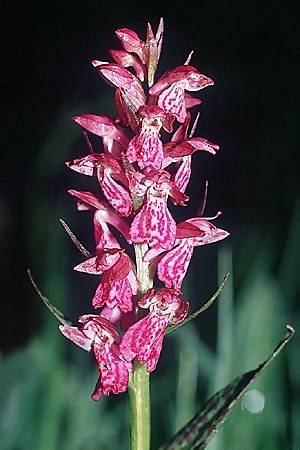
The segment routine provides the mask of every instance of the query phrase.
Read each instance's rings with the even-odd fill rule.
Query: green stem
[[[130,402],[131,422],[130,445],[130,450],[150,450],[150,404],[149,381],[149,373],[146,371],[145,366],[135,362],[129,385],[129,396]]]
[[[130,379],[129,388],[130,411],[131,417],[130,450],[150,450],[150,404],[149,381],[149,374],[144,366],[135,361]],[[143,257],[148,248],[147,245],[141,244],[143,245],[135,245],[137,276],[140,288],[139,297],[146,293],[151,288],[153,284],[149,269],[149,264],[144,261]]]

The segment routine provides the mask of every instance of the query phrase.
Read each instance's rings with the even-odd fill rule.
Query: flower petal
[[[117,64],[107,64],[100,66],[96,67],[96,69],[100,75],[101,75],[113,86],[120,89],[126,93],[126,95],[130,100],[136,111],[145,104],[145,95],[142,86],[141,82],[130,72]]]
[[[136,216],[133,221],[130,230],[130,235],[132,242],[139,243],[148,243],[150,247],[161,247],[165,249],[170,249],[175,244],[176,224],[167,207],[166,197],[152,195],[149,188],[146,201],[140,212]]]
[[[182,142],[175,146],[167,155],[174,158],[179,158],[192,155],[195,151],[200,150],[206,151],[213,154],[216,154],[216,150],[218,150],[219,146],[203,138],[199,137],[193,137]]]
[[[131,371],[131,365],[124,361],[121,355],[117,345],[113,344],[108,348],[102,346],[94,345],[94,352],[99,368],[99,378],[92,396],[93,400],[99,400],[101,395],[109,395],[111,392],[115,394],[121,393],[126,391],[128,387],[129,375],[129,371]]]
[[[121,28],[123,29],[119,29],[115,32],[123,47],[126,51],[132,53],[136,53],[139,57],[141,59],[142,63],[145,63],[144,50],[144,43],[139,37],[136,32],[130,29],[126,28]]]
[[[226,238],[230,233],[225,230],[218,228],[209,221],[202,218],[191,218],[186,221],[190,223],[199,228],[204,234],[201,236],[193,238],[193,246],[199,246],[208,244],[219,241]]]
[[[189,65],[182,65],[175,68],[167,72],[158,80],[156,84],[151,87],[149,91],[150,95],[157,95],[170,86],[175,83],[184,82],[184,89],[191,91],[196,91],[202,89],[206,87],[214,84],[214,81],[208,77],[202,74],[195,68]]]
[[[110,49],[109,52],[113,59],[120,65],[125,68],[129,67],[133,67],[135,71],[137,76],[141,82],[143,82],[145,77],[144,76],[144,71],[142,66],[138,59],[133,55],[123,50],[120,50]]]
[[[61,325],[60,324],[59,329],[64,336],[68,339],[75,343],[78,346],[82,348],[87,351],[90,351],[92,346],[92,340],[86,337],[86,336],[81,330],[76,327],[70,326],[65,326]]]
[[[106,304],[108,308],[113,309],[117,307],[120,308],[121,312],[126,313],[132,311],[133,307],[132,298],[132,291],[130,283],[128,279],[124,278],[120,280],[112,282],[107,281],[105,277],[103,277],[95,293],[92,303],[93,307],[97,309]]]
[[[98,172],[98,177],[101,188],[106,198],[111,205],[123,216],[127,217],[131,214],[133,207],[133,203],[131,197],[129,193],[125,188],[115,181],[111,174],[110,170],[105,170]]]
[[[118,230],[124,237],[130,243],[129,230],[129,226],[121,216],[113,208],[109,207],[107,203],[103,201],[93,194],[89,192],[84,191],[68,190],[68,193],[73,196],[79,200],[79,205],[80,209],[91,209],[95,208],[97,211],[97,219],[99,222],[108,223]],[[81,207],[83,204],[84,208]]]
[[[120,143],[124,147],[126,147],[128,143],[128,139],[121,127],[117,126],[115,122],[109,117],[104,115],[100,116],[92,114],[84,114],[82,115],[74,116],[73,120],[85,129],[90,132],[98,136],[103,137],[109,137],[114,140]]]
[[[140,168],[144,168],[151,165],[155,168],[160,169],[162,165],[163,157],[163,146],[159,136],[159,133],[148,128],[144,128],[138,135],[133,137],[128,146],[126,154],[130,163],[132,163],[137,161]]]
[[[174,183],[181,192],[185,192],[191,176],[191,158],[192,157],[188,156],[187,157],[183,157],[175,174],[173,178]]]
[[[186,117],[186,109],[184,95],[184,87],[178,83],[172,84],[161,93],[158,98],[158,105],[162,108],[169,113],[174,115],[178,121],[178,122],[183,123]]]
[[[165,330],[168,324],[168,318],[165,316],[160,316],[151,313],[137,322],[128,329],[125,334],[120,345],[120,350],[122,354],[127,361],[132,361],[136,356],[141,364],[146,364],[150,357],[150,362],[147,366],[147,371],[153,371],[156,367],[160,354],[162,341],[163,339]]]
[[[79,159],[75,159],[72,161],[66,162],[66,165],[71,169],[79,173],[89,176],[95,176],[97,173],[97,168],[99,165],[101,160],[99,154],[92,154],[85,157]]]
[[[167,288],[181,289],[182,283],[185,276],[192,256],[193,250],[193,239],[182,239],[177,246],[173,249],[167,252],[160,260],[157,267],[157,273],[159,280],[163,282]]]

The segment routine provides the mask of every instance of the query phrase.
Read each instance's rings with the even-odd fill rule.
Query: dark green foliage
[[[255,369],[235,378],[231,383],[208,400],[201,411],[188,423],[182,428],[170,442],[162,447],[161,450],[180,450],[182,449],[201,450],[205,448],[210,440],[224,422],[226,418],[251,382],[261,373],[286,345],[293,335],[294,331],[292,327],[287,326],[287,333],[269,357]]]

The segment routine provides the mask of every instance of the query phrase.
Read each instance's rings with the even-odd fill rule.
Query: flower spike
[[[161,18],[156,31],[148,22],[143,40],[134,30],[120,27],[116,32],[121,48],[108,50],[112,62],[99,59],[92,60],[93,67],[114,90],[116,117],[96,114],[74,115],[73,120],[84,129],[88,153],[65,164],[78,174],[93,177],[95,192],[72,190],[67,191],[76,199],[78,211],[90,211],[94,236],[94,247],[88,252],[63,221],[65,229],[86,259],[75,266],[74,270],[98,277],[98,285],[91,299],[91,306],[97,313],[79,316],[77,327],[63,320],[60,332],[78,346],[93,354],[97,365],[99,376],[92,398],[97,401],[102,395],[117,394],[127,391],[131,370],[154,371],[158,363],[165,335],[194,317],[197,313],[187,318],[189,303],[181,297],[181,289],[195,247],[219,241],[227,237],[229,233],[210,222],[217,217],[202,217],[206,201],[207,186],[198,216],[176,223],[169,201],[178,206],[186,206],[189,198],[185,193],[191,175],[192,155],[200,150],[215,155],[220,146],[204,138],[194,136],[200,113],[192,120],[191,109],[202,103],[191,94],[214,84],[213,80],[191,65],[192,51],[183,64],[168,71],[157,80],[156,73],[162,47],[164,24]],[[89,132],[100,139],[100,147],[89,142]],[[162,284],[162,288],[154,289],[155,282]],[[132,376],[131,385],[137,382],[138,377]],[[135,256],[128,249],[132,243]]]

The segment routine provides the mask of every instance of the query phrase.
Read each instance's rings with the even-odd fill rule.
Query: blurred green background
[[[72,115],[82,113],[113,114],[113,92],[88,65],[92,58],[106,59],[106,49],[118,45],[112,33],[116,28],[131,27],[143,37],[146,20],[156,24],[161,15],[165,17],[166,33],[159,73],[183,62],[191,49],[195,50],[193,64],[216,81],[216,86],[199,94],[203,101],[197,134],[218,143],[222,149],[216,157],[203,154],[194,156],[193,176],[188,189],[191,200],[189,207],[172,210],[178,221],[196,212],[205,181],[209,179],[209,193],[206,213],[212,215],[219,209],[224,212],[217,224],[232,233],[225,243],[196,249],[184,287],[185,297],[191,301],[191,312],[207,300],[227,271],[232,272],[221,299],[198,319],[167,338],[158,368],[152,377],[153,450],[160,446],[200,409],[205,399],[240,373],[254,367],[269,354],[289,323],[295,327],[296,335],[281,355],[250,388],[222,429],[209,446],[209,450],[298,450],[300,446],[300,403],[299,326],[300,208],[296,137],[296,78],[294,9],[277,2],[231,2],[175,1],[170,4],[138,2],[66,1],[58,2],[4,3],[2,41],[6,43],[3,76],[5,100],[2,109],[2,175],[0,183],[1,307],[0,412],[0,449],[6,450],[127,450],[129,435],[129,414],[126,395],[102,399],[97,404],[89,399],[97,376],[90,356],[58,335],[56,321],[41,304],[25,276],[29,266],[39,286],[52,302],[74,321],[81,312],[92,312],[90,301],[98,279],[73,272],[72,267],[82,259],[65,234],[57,218],[63,217],[88,248],[92,249],[92,226],[89,214],[76,212],[74,203],[65,192],[69,188],[95,191],[97,184],[68,170],[63,161],[85,154],[85,147],[80,130],[70,120]]]

